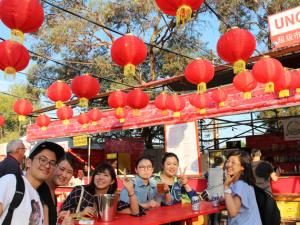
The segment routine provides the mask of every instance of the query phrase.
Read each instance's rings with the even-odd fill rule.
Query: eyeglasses
[[[56,165],[56,161],[54,160],[49,160],[45,157],[42,156],[38,158],[39,162],[39,163],[41,166],[45,166],[49,165],[51,167],[55,167]]]
[[[151,170],[153,167],[149,165],[150,166],[139,166],[138,169],[145,170]]]

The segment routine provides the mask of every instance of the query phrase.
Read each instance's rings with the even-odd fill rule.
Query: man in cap
[[[35,145],[31,151],[26,161],[26,169],[27,167],[26,175],[22,177],[25,187],[24,195],[20,204],[13,212],[10,225],[23,225],[36,224],[40,225],[44,224],[43,208],[38,194],[36,190],[52,173],[56,165],[57,160],[64,155],[64,149],[56,143],[44,141],[46,142],[41,142]],[[16,190],[17,177],[11,173],[0,178],[0,224],[4,224],[3,222],[7,215]]]
[[[18,174],[22,175],[21,164],[24,158],[24,153],[25,155],[26,148],[22,141],[18,139],[10,141],[7,145],[6,149],[7,157],[1,162],[0,163],[0,178],[5,175],[8,174]]]

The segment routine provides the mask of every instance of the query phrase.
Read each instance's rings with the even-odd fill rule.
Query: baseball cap
[[[45,141],[44,141],[36,144],[31,150],[28,157],[31,159],[35,158],[33,157],[35,156],[42,151],[42,150],[47,149],[55,153],[57,162],[61,157],[63,157],[65,153],[64,150],[64,148],[57,144],[53,142]]]

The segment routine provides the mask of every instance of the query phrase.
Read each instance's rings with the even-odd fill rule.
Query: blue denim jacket
[[[134,186],[135,194],[139,203],[139,204],[148,202],[149,201],[155,199],[155,198],[157,194],[156,182],[153,177],[149,179],[149,183],[146,187],[144,184],[142,179],[138,176],[137,176],[131,179],[133,180]],[[120,201],[122,201],[128,203],[129,203],[129,199],[127,190],[124,187],[121,191],[120,196]]]

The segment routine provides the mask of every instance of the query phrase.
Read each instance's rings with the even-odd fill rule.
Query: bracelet
[[[228,194],[232,194],[232,190],[230,188],[226,188],[225,190],[224,188],[224,193]]]
[[[128,197],[131,197],[135,195],[134,191],[132,194],[129,194],[128,192]]]

